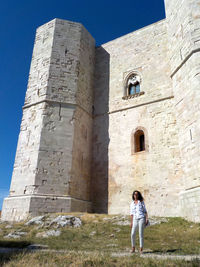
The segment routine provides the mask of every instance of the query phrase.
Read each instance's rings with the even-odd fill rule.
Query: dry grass
[[[188,262],[181,260],[160,260],[141,258],[136,255],[128,257],[120,257],[116,258],[112,257],[108,254],[101,254],[95,253],[88,255],[82,252],[76,253],[78,252],[73,252],[62,254],[42,253],[38,253],[24,254],[24,253],[16,255],[8,256],[4,258],[4,264],[1,266],[8,267],[24,267],[31,266],[38,267],[44,266],[53,267],[58,266],[83,267],[87,267],[91,266],[96,267],[102,266],[109,267],[122,266],[120,267],[145,266],[151,267],[162,266],[175,267],[179,266],[181,267],[185,266],[190,267],[195,267],[199,266],[199,262],[195,260]]]
[[[130,249],[130,227],[116,224],[117,220],[114,216],[94,214],[81,214],[77,213],[76,216],[80,216],[83,222],[83,226],[79,228],[74,228],[66,227],[62,229],[62,234],[58,237],[40,238],[36,238],[36,232],[47,230],[36,226],[25,226],[21,223],[13,225],[13,229],[28,232],[27,235],[19,240],[6,240],[2,237],[11,232],[11,229],[7,229],[5,224],[0,224],[0,247],[25,247],[30,244],[41,244],[48,245],[49,249],[53,249],[58,250],[63,249],[69,252],[63,254],[49,253],[22,253],[10,255],[3,255],[0,260],[0,266],[61,266],[151,266],[200,266],[200,262],[194,260],[190,262],[169,260],[163,260],[142,258],[137,255],[117,258],[110,255],[113,253],[128,252]],[[200,254],[200,224],[192,223],[180,218],[168,218],[168,222],[148,227],[145,231],[145,248],[155,253],[166,253],[174,255],[195,254]]]

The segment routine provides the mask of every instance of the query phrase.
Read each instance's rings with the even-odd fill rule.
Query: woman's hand
[[[131,215],[131,219],[130,228],[132,228],[133,222],[133,215]]]
[[[146,211],[145,218],[145,225],[149,224],[148,223],[148,215]]]

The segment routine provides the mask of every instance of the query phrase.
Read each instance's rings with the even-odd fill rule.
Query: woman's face
[[[134,195],[134,200],[138,200],[138,192],[135,192]]]

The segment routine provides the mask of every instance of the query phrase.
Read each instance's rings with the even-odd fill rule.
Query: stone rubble
[[[80,219],[80,218],[73,216],[69,215],[65,215],[65,216],[60,215],[53,220],[51,222],[49,226],[56,225],[57,229],[59,227],[72,226],[76,228],[76,227],[80,227],[82,224],[81,220]]]
[[[61,215],[55,216],[57,217],[51,215],[47,216],[47,215],[39,216],[31,218],[31,219],[23,225],[27,226],[36,225],[38,230],[39,229],[48,228],[48,230],[36,233],[36,237],[45,238],[47,238],[51,236],[59,236],[62,232],[56,228],[72,227],[76,228],[81,227],[82,223],[81,219],[78,217],[71,215]],[[121,226],[126,226],[130,224],[130,220],[128,216],[113,216],[115,217],[103,218],[103,221],[109,221],[113,224]],[[17,231],[13,231],[3,237],[6,239],[18,239],[28,234],[27,233],[22,231],[18,230]],[[166,222],[169,220],[166,218],[151,218],[149,219],[150,223],[150,226]],[[5,226],[5,229],[11,229],[12,225],[8,224],[10,225]],[[88,235],[92,236],[96,234],[96,231],[93,231]],[[116,227],[115,232],[118,232],[122,230]],[[114,237],[113,233],[110,237]],[[1,228],[0,231],[2,232]]]
[[[35,236],[38,237],[47,238],[51,236],[58,236],[62,233],[61,232],[58,228],[68,227],[72,227],[76,228],[81,227],[82,223],[81,219],[75,216],[71,215],[59,215],[55,217],[55,214],[54,216],[50,215],[49,216],[45,215],[46,216],[39,216],[31,218],[30,220],[25,223],[24,222],[24,226],[37,226],[34,229],[40,230],[38,229],[49,228],[45,231],[39,232]],[[17,231],[13,231],[3,237],[6,239],[18,239],[26,235],[28,233],[18,230]],[[12,227],[11,225],[7,225],[6,227],[5,225],[5,229],[11,229]],[[0,229],[0,232],[2,232],[2,229]],[[52,228],[56,228],[57,229],[52,229]]]
[[[44,232],[40,232],[36,234],[36,237],[48,238],[49,237],[57,237],[61,235],[61,231],[59,230],[51,230]]]
[[[39,228],[48,227],[52,227],[52,226],[56,228],[68,226],[71,226],[76,228],[81,226],[82,224],[82,223],[81,219],[75,216],[71,215],[60,215],[56,217],[50,216],[51,217],[43,216],[38,216],[31,219],[27,222],[25,224],[26,226],[33,225],[39,225]]]
[[[43,222],[45,218],[45,216],[39,216],[35,217],[31,219],[27,222],[25,224],[26,226],[31,225],[35,225],[33,224],[39,225],[43,224]]]
[[[3,237],[6,239],[18,239],[28,234],[26,233],[28,232],[23,232],[15,231],[10,233],[7,235]]]

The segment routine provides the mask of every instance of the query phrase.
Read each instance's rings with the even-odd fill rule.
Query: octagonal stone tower
[[[196,222],[200,222],[200,60],[200,0],[165,0],[166,19],[121,37],[95,48],[94,40],[81,24],[58,19],[52,21],[40,27],[37,31],[21,127],[9,197],[4,200],[2,215],[2,220],[23,220],[30,214],[34,215],[50,212],[91,211],[91,206],[95,212],[102,212],[128,214],[132,192],[136,189],[142,192],[150,216],[181,216]],[[129,81],[136,77],[139,89],[129,93]],[[136,137],[139,130],[143,135],[143,144],[139,150],[140,144]]]
[[[200,145],[199,147],[200,139],[200,0],[165,0],[168,31],[171,71],[171,77],[173,84],[174,104],[177,121],[180,153],[183,173],[184,189],[180,192],[181,216],[193,221],[200,222]]]
[[[55,19],[37,29],[37,30],[25,102],[14,168],[9,197],[4,200],[2,214],[2,220],[23,220],[30,214],[34,215],[42,213],[51,212],[90,211],[91,207],[90,196],[90,180],[91,150],[93,91],[93,78],[95,43],[93,38],[81,24],[59,19]]]

